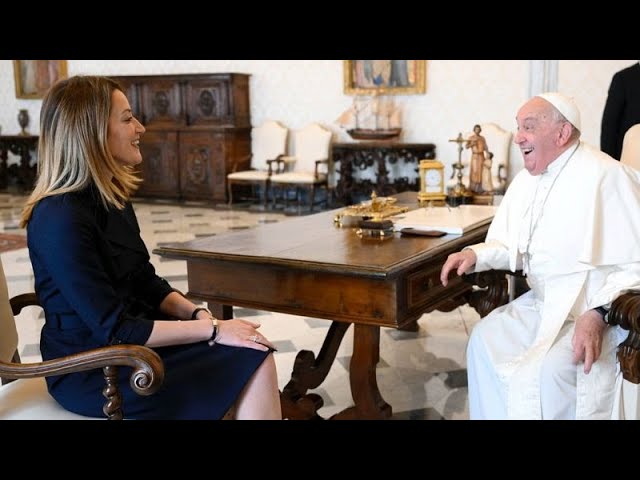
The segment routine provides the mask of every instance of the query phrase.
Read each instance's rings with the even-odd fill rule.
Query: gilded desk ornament
[[[373,191],[371,195],[371,200],[365,201],[359,204],[348,207],[336,215],[334,219],[334,224],[343,227],[359,227],[362,221],[373,220],[379,221],[408,211],[409,207],[402,207],[394,205],[398,199],[391,197],[380,197]]]

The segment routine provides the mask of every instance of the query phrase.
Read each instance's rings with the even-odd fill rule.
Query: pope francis
[[[530,99],[518,110],[515,142],[522,152],[525,167],[511,183],[489,229],[485,242],[471,246],[449,256],[441,271],[441,281],[445,286],[452,269],[458,274],[491,269],[523,270],[531,290],[510,303],[495,310],[477,324],[472,332],[467,351],[469,386],[469,410],[471,419],[611,419],[620,374],[616,361],[616,347],[627,334],[619,327],[606,325],[606,313],[612,301],[627,290],[640,287],[640,174],[580,140],[580,113],[572,99],[558,93],[544,93]]]

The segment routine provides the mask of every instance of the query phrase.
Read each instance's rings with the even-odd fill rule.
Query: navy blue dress
[[[28,247],[35,278],[35,291],[44,310],[46,321],[41,333],[41,352],[44,360],[72,354],[92,348],[116,344],[145,344],[151,332],[154,319],[167,319],[158,310],[160,303],[173,290],[167,282],[156,274],[145,245],[140,236],[140,229],[131,203],[123,210],[103,207],[93,186],[81,191],[44,198],[35,207],[27,228]],[[220,419],[235,401],[250,378],[269,353],[256,350],[199,342],[194,344],[154,348],[164,361],[165,379],[159,391],[151,396],[139,396],[130,389],[128,377],[130,368],[120,367],[120,386],[123,397],[123,410],[126,418],[147,419]],[[102,417],[104,379],[101,368],[89,371],[46,378],[49,392],[67,410],[89,416]]]

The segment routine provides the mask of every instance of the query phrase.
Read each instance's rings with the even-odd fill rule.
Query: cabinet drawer
[[[440,281],[440,277],[441,265],[436,266],[438,267],[421,270],[408,275],[406,280],[407,290],[407,305],[410,310],[417,306],[431,301],[443,292],[444,288]]]

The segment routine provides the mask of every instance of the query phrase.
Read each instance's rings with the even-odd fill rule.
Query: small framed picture
[[[67,60],[14,60],[14,67],[15,89],[17,98],[32,99],[42,98],[49,87],[59,80],[67,77]]]
[[[393,95],[424,94],[426,90],[426,60],[344,60],[344,93],[348,95]]]

